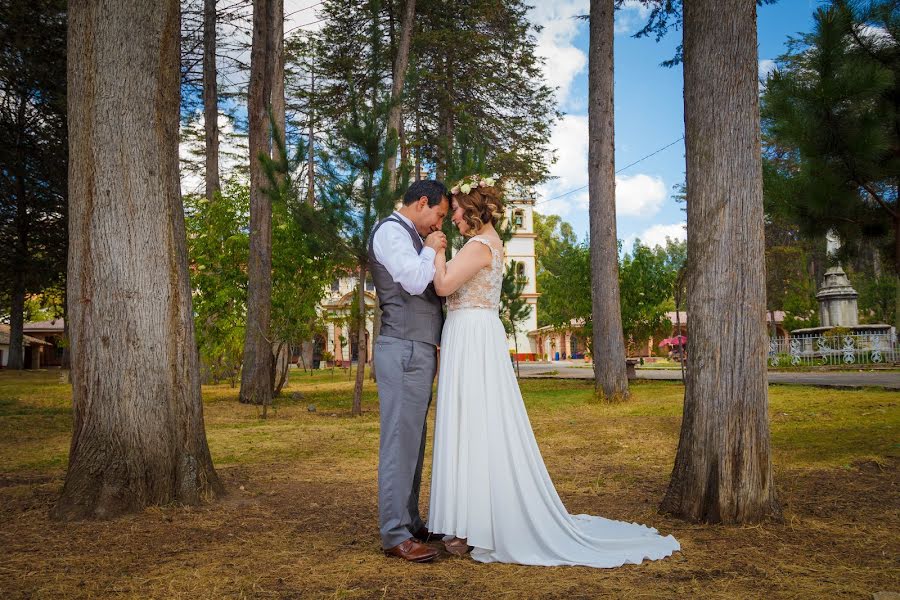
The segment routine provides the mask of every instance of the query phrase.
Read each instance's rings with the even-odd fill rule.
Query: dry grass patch
[[[62,484],[71,423],[68,388],[55,373],[0,374],[0,585],[3,598],[485,598],[703,597],[708,598],[870,598],[875,591],[900,591],[897,474],[898,395],[877,390],[851,391],[784,386],[772,388],[770,405],[776,475],[786,521],[743,527],[693,525],[657,514],[676,449],[683,389],[667,381],[634,384],[632,401],[614,406],[592,402],[590,383],[574,381],[525,381],[522,389],[547,466],[569,511],[647,523],[679,538],[684,551],[664,561],[609,570],[484,565],[446,555],[432,565],[412,565],[383,557],[379,551],[375,480],[378,440],[378,414],[374,385],[367,383],[363,417],[349,417],[352,383],[344,372],[296,375],[267,421],[260,421],[257,408],[237,404],[237,390],[225,385],[204,387],[206,423],[212,455],[230,493],[223,501],[197,508],[161,507],[111,522],[53,523],[46,516]],[[423,509],[427,506],[428,485],[423,488]]]

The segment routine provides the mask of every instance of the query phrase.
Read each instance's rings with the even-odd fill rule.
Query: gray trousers
[[[377,381],[380,415],[380,439],[378,477],[378,499],[380,532],[384,549],[392,548],[412,537],[412,533],[424,525],[418,509],[418,504],[426,436],[426,418],[432,398],[432,388],[436,370],[436,347],[427,343],[384,336],[378,336],[374,364]]]

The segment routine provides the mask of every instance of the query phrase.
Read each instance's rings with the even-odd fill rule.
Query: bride
[[[494,226],[503,216],[501,193],[493,178],[468,177],[452,188],[452,222],[468,241],[449,263],[442,252],[436,253],[434,283],[438,295],[447,296],[448,315],[442,332],[428,530],[443,532],[447,551],[460,556],[470,550],[475,561],[546,565],[582,565],[605,568],[665,558],[681,548],[673,536],[660,536],[654,528],[592,516],[569,514],[561,501],[545,467],[528,418],[509,357],[506,335],[498,314],[504,260],[502,242]]]

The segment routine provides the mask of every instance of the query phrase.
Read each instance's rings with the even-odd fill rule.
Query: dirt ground
[[[523,383],[529,412],[549,470],[569,511],[649,524],[681,541],[682,551],[667,560],[613,569],[487,565],[444,554],[433,564],[410,564],[381,555],[377,527],[375,475],[379,426],[373,388],[368,388],[364,417],[348,416],[350,379],[298,379],[267,423],[257,419],[254,408],[236,405],[236,391],[220,385],[205,389],[207,426],[213,458],[230,494],[221,500],[201,507],[162,507],[113,521],[61,523],[48,520],[48,511],[62,487],[68,439],[66,386],[51,376],[20,381],[0,378],[0,588],[3,598],[550,598],[870,598],[877,592],[900,592],[897,395],[876,391],[832,391],[773,387],[771,404],[777,485],[785,521],[748,526],[718,526],[688,523],[659,514],[656,508],[665,490],[678,436],[681,386],[663,383],[637,385],[628,405],[595,405],[587,383]],[[851,425],[842,411],[862,417]],[[424,485],[422,505],[427,508],[428,485]]]

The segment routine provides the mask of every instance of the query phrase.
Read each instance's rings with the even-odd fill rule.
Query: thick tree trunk
[[[107,518],[155,504],[178,503],[194,504],[224,492],[210,459],[205,435],[188,272],[186,242],[178,166],[180,4],[175,0],[153,3],[131,0],[112,3],[84,1],[70,3],[68,42],[69,197],[68,320],[71,345],[74,428],[64,490],[51,515],[58,519]]]
[[[365,285],[366,271],[366,267],[359,267],[358,295],[358,307],[359,321],[357,329],[357,346],[358,350],[357,363],[357,368],[354,392],[352,414],[355,416],[361,414],[361,406],[363,387],[365,376],[365,367],[367,360],[366,325]]]
[[[589,96],[589,166],[591,282],[595,389],[597,394],[608,400],[615,401],[627,398],[629,392],[625,361],[626,357],[621,315],[618,270],[618,249],[616,227],[614,137],[614,73],[613,50],[614,28],[614,0],[590,0]]]
[[[203,35],[204,54],[203,59],[203,91],[206,171],[205,182],[207,200],[213,201],[215,193],[220,190],[219,169],[219,141],[218,118],[217,74],[216,57],[216,0],[204,0]]]
[[[695,0],[684,4],[684,86],[687,163],[688,288],[687,307],[690,318],[689,355],[682,426],[676,460],[662,510],[693,521],[742,523],[780,516],[772,474],[767,406],[764,234],[757,71],[756,7],[745,0]]]
[[[267,107],[271,92],[271,42],[273,8],[271,0],[253,0],[253,32],[248,106],[250,167],[250,221],[247,318],[241,378],[240,402],[267,406],[271,401],[271,372],[272,354],[269,333],[271,314],[272,277],[271,272],[272,212],[271,200],[266,191],[268,185],[260,156],[269,155],[269,124]]]
[[[394,135],[399,140],[402,111],[401,99],[409,60],[409,50],[415,14],[415,0],[406,0],[398,47],[393,67],[393,75],[391,97],[391,104],[387,121],[387,134],[389,140]],[[396,151],[388,155],[387,166],[390,177],[390,185],[393,189],[397,184],[397,162]]]

